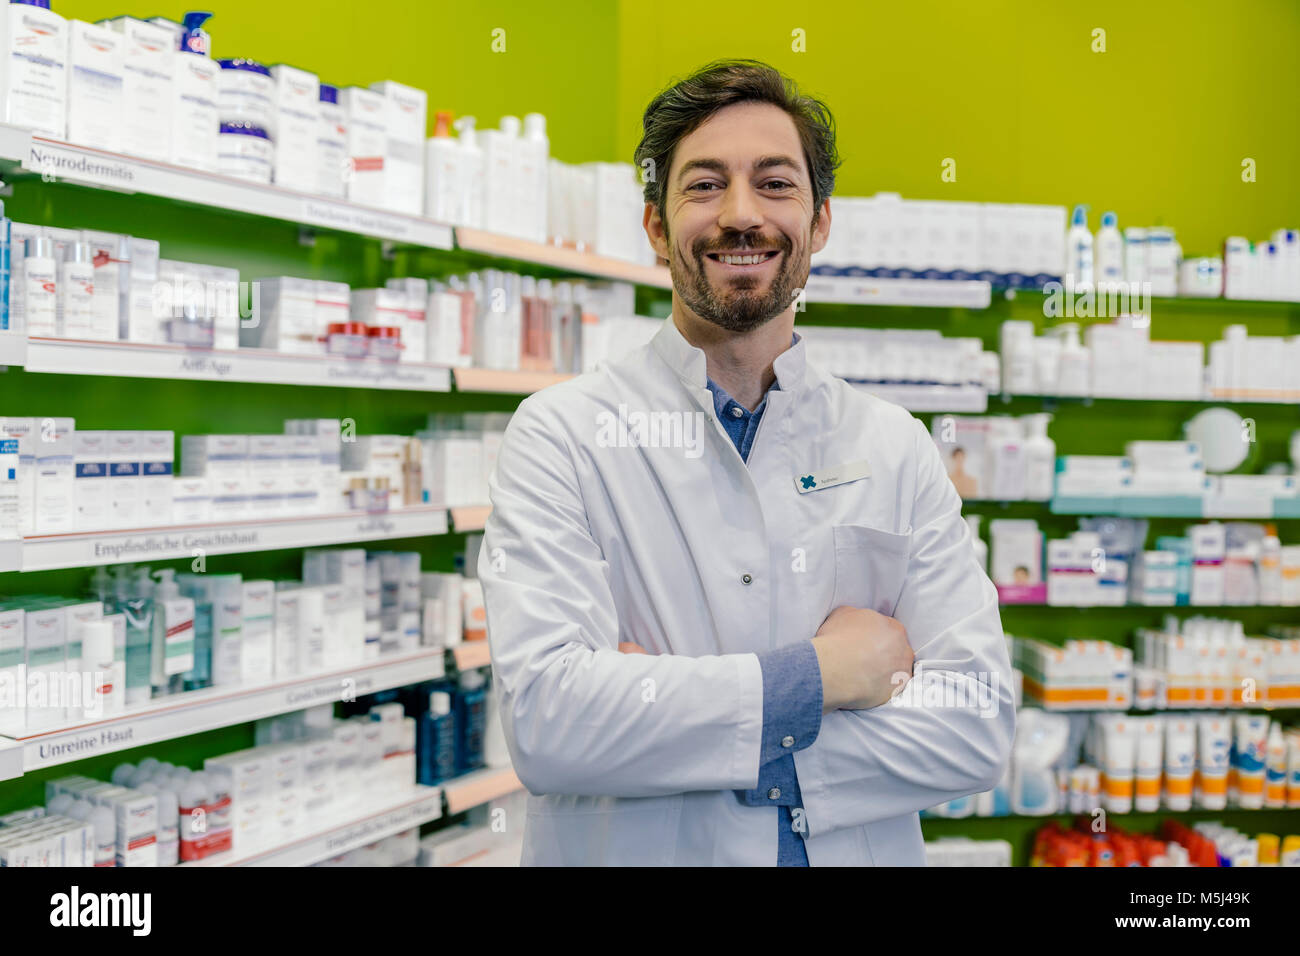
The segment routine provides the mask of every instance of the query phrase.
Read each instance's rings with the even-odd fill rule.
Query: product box
[[[163,290],[160,280],[160,246],[158,241],[132,236],[129,240],[129,278],[126,288],[122,290],[126,299],[121,315],[119,337],[127,341],[159,344],[167,341],[166,331],[161,323],[171,317],[170,289]]]
[[[35,510],[36,445],[38,439],[37,420],[32,418],[0,418],[0,435],[16,441],[18,459],[16,476],[17,492],[17,518],[19,535],[34,534]]]
[[[171,146],[172,75],[174,38],[166,28],[136,18],[123,16],[101,22],[121,36],[123,61],[121,152],[160,161],[170,160]]]
[[[344,111],[338,102],[338,88],[321,83],[319,105],[320,122],[314,154],[316,158],[316,186],[312,191],[331,198],[343,198],[345,194],[345,170],[350,171],[347,124]]]
[[[34,532],[39,535],[72,532],[75,524],[75,452],[74,443],[75,421],[70,418],[45,418],[36,420],[33,500],[34,504]]]
[[[274,592],[273,659],[274,678],[278,680],[299,675],[300,670],[299,659],[299,597],[301,592],[298,588],[285,586],[293,582],[281,582]]]
[[[370,89],[382,95],[385,105],[386,144],[384,158],[384,184],[382,205],[392,210],[418,216],[423,213],[424,163],[425,155],[427,98],[425,91],[391,81],[373,83]]]
[[[300,673],[307,674],[318,672],[325,669],[327,665],[325,600],[324,587],[303,587],[296,592],[298,596],[298,665]],[[341,587],[336,597],[336,601],[341,598]]]
[[[1226,526],[1215,522],[1190,526],[1189,534],[1192,544],[1192,574],[1190,604],[1194,605],[1219,606],[1224,604],[1225,588]]]
[[[1047,589],[1043,579],[1043,536],[1034,520],[996,519],[990,522],[990,564],[992,581],[996,585],[1001,603],[1047,603]]]
[[[109,432],[82,430],[74,433],[75,477],[74,484],[75,508],[74,531],[96,531],[110,527],[109,494]]]
[[[178,525],[205,524],[212,522],[212,497],[208,478],[200,477],[176,477],[172,483],[172,522]]]
[[[110,455],[109,460],[109,504],[110,528],[136,528],[152,524],[152,517],[146,517],[143,511],[143,483],[141,475],[141,444],[139,431],[107,431]]]
[[[248,477],[248,452],[249,444],[247,435],[184,435],[182,439],[182,475],[186,477],[206,477],[210,479],[244,479]]]
[[[273,349],[293,354],[325,355],[325,338],[327,327],[318,322],[315,280],[289,277],[275,277],[256,280],[257,321],[241,326],[239,333],[241,347]]]
[[[101,340],[115,340],[119,338],[123,321],[123,306],[129,300],[125,293],[129,290],[131,269],[131,237],[123,235],[93,230],[81,230],[81,239],[90,245],[94,264],[94,273],[92,337]]]
[[[103,620],[103,603],[97,601],[60,603],[65,616],[64,631],[66,640],[65,661],[65,672],[69,677],[66,719],[74,723],[86,718],[99,718],[101,713],[85,713],[83,705],[86,698],[84,692],[85,685],[94,680],[93,676],[87,673],[85,667],[82,627],[86,622]],[[92,705],[102,706],[103,702],[96,700]]]
[[[121,152],[123,143],[125,41],[122,35],[106,27],[74,19],[68,21],[67,74],[67,139],[73,143],[113,152]]]
[[[9,4],[4,14],[7,18],[5,35],[7,39],[4,51],[4,121],[48,137],[63,139],[67,131],[67,101],[68,97],[67,64],[69,31],[65,18],[45,7],[26,4]]]
[[[156,526],[173,524],[174,450],[175,439],[173,431],[143,431],[138,433],[141,464],[141,478],[140,485],[142,514],[148,524]]]
[[[985,491],[983,486],[986,469],[986,447],[989,436],[989,422],[985,419],[946,415],[935,415],[932,424],[933,436],[940,451],[944,466],[958,493],[964,499],[978,499],[984,497]]]
[[[274,582],[267,580],[243,581],[242,642],[240,664],[241,683],[246,685],[270,681],[274,672],[274,623],[275,595]]]
[[[350,168],[346,173],[347,198],[352,202],[384,208],[387,195],[386,186],[389,109],[388,102],[383,94],[359,87],[347,87],[339,90],[339,103],[346,119],[348,150]]]
[[[173,49],[172,60],[173,93],[171,117],[171,159],[175,164],[211,172],[217,171],[219,117],[218,102],[218,79],[221,69],[219,64],[205,55]]]
[[[320,82],[316,74],[283,64],[270,67],[274,86],[274,128],[272,135],[276,147],[273,182],[303,192],[314,192],[317,185],[316,153],[320,122]]]

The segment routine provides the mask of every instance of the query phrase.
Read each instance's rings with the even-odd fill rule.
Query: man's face
[[[814,201],[810,176],[794,121],[783,110],[770,104],[744,103],[722,109],[677,145],[669,172],[663,221],[651,204],[646,207],[646,228],[658,253],[669,262],[675,292],[692,313],[728,331],[748,332],[789,309],[809,276],[810,255],[824,247],[830,224],[829,203],[824,201],[817,226],[813,226]]]

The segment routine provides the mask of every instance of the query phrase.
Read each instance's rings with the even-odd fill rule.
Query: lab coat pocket
[[[525,865],[572,866],[664,866],[672,865],[677,841],[677,829],[682,810],[683,794],[646,798],[583,797],[562,795],[530,796],[527,813],[523,861]]]
[[[860,525],[838,525],[833,527],[835,555],[835,583],[831,611],[843,605],[874,610],[883,615],[892,617],[905,582],[911,548],[911,528],[900,534]]]

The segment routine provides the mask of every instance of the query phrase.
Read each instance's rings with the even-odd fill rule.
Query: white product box
[[[17,441],[18,467],[17,473],[18,521],[18,534],[29,535],[34,533],[35,511],[35,500],[34,496],[36,468],[37,420],[32,418],[10,418],[0,418],[0,435]]]
[[[11,690],[25,685],[25,643],[24,634],[25,612],[22,608],[0,605],[0,686]],[[17,701],[11,699],[0,707],[0,736],[16,737],[22,734],[26,718],[24,707],[17,706]]]
[[[328,817],[334,809],[333,793],[336,783],[335,769],[336,757],[332,729],[329,734],[307,740],[302,747],[303,775],[303,812],[308,819],[318,821]]]
[[[315,285],[315,295],[316,313],[315,324],[321,335],[325,335],[330,325],[350,321],[351,311],[351,288],[345,283],[316,280]]]
[[[237,522],[249,519],[251,509],[249,483],[249,478],[219,477],[208,477],[211,494],[211,521],[216,522]]]
[[[136,528],[152,523],[152,517],[143,514],[143,482],[141,476],[141,445],[139,432],[118,430],[108,432],[109,458],[109,528]]]
[[[166,338],[160,320],[170,317],[166,308],[168,304],[159,285],[160,245],[158,241],[132,236],[129,240],[129,279],[126,291],[127,301],[122,316],[119,337],[124,340],[157,344],[165,342]]]
[[[174,431],[144,431],[138,433],[141,475],[140,486],[141,512],[144,519],[149,525],[170,525],[173,520],[174,449]]]
[[[300,674],[299,655],[299,607],[301,590],[296,587],[281,587],[275,590],[273,598],[273,664],[274,678],[279,680]]]
[[[385,206],[386,192],[385,184],[388,135],[388,104],[384,95],[359,87],[347,87],[339,90],[339,100],[345,116],[350,167],[345,173],[347,198],[353,202],[380,207]]]
[[[402,345],[401,360],[407,362],[428,362],[428,325],[426,312],[429,300],[428,283],[424,278],[388,279],[386,287],[402,294],[405,298],[404,315],[401,327],[401,337]]]
[[[112,152],[120,152],[123,144],[125,42],[122,35],[104,26],[73,19],[68,21],[67,74],[67,139],[71,142]]]
[[[353,642],[360,648],[363,639],[361,635],[348,635],[345,630],[344,607],[344,587],[338,584],[326,584],[319,587],[322,599],[322,641],[323,667],[328,670],[350,665],[356,659],[350,652],[350,646]]]
[[[67,718],[69,722],[77,722],[88,716],[100,716],[85,713],[83,705],[85,699],[83,695],[85,684],[93,679],[84,671],[84,643],[82,627],[87,621],[97,621],[103,619],[103,605],[99,601],[63,603],[62,608],[65,615],[64,631],[66,640],[65,663],[65,672],[69,677],[69,688],[72,695],[67,702]]]
[[[121,134],[121,150],[128,154],[167,162],[171,156],[173,36],[167,29],[140,19],[123,16],[102,23],[122,36],[123,44],[123,100]]]
[[[338,100],[339,92],[335,86],[321,83],[318,106],[320,120],[314,154],[316,158],[316,185],[314,191],[331,198],[343,198],[346,194],[345,174],[350,171],[348,147],[348,131],[345,113]]]
[[[326,668],[326,630],[324,589],[320,587],[304,587],[297,590],[298,600],[298,672],[306,674],[317,672]]]
[[[243,606],[242,647],[240,667],[241,683],[251,684],[269,681],[274,675],[275,601],[276,595],[274,583],[268,580],[243,581]]]
[[[1191,605],[1223,606],[1225,594],[1224,563],[1226,553],[1226,526],[1216,522],[1192,525],[1189,530],[1193,553]]]
[[[171,138],[171,155],[173,163],[201,170],[215,172],[217,168],[219,117],[217,100],[218,76],[222,72],[218,63],[205,55],[175,49],[172,55],[173,83]]]
[[[383,205],[387,208],[412,215],[422,215],[423,208],[424,171],[427,99],[425,91],[391,81],[373,83],[370,89],[382,95],[385,101],[387,137],[384,158],[384,178]]]
[[[182,439],[182,475],[188,477],[206,477],[216,479],[245,479],[248,475],[248,435],[184,435]]]
[[[427,342],[426,360],[438,364],[460,367],[468,366],[472,361],[472,325],[467,329],[464,321],[461,296],[448,292],[435,291],[430,294],[426,308]]]
[[[33,492],[34,508],[34,530],[36,534],[66,533],[74,530],[75,518],[74,492],[75,484],[74,438],[75,422],[70,418],[45,418],[36,420],[35,449],[35,476]]]
[[[130,237],[122,235],[91,230],[81,230],[81,240],[90,245],[94,263],[93,316],[89,337],[101,340],[117,340],[120,336],[125,289],[129,289],[130,277]]]
[[[38,705],[29,700],[26,709],[26,724],[29,729],[43,728],[64,723],[67,717],[67,710],[62,693],[56,700],[55,690],[62,691],[67,659],[66,615],[61,605],[27,606],[24,620],[25,664],[29,690],[37,679],[45,684],[47,705]]]
[[[316,74],[283,64],[271,66],[274,89],[275,118],[273,136],[276,148],[274,183],[303,192],[316,191],[318,174],[316,153],[321,119],[319,102],[320,84]]]
[[[212,521],[212,498],[211,489],[207,477],[176,477],[172,483],[172,521],[177,525],[204,524]]]
[[[66,19],[46,8],[22,3],[12,3],[7,6],[3,69],[5,102],[4,121],[54,139],[63,139],[67,131],[67,106],[68,84],[66,74],[68,47],[68,29]]]
[[[74,531],[94,531],[111,527],[109,503],[109,433],[104,431],[83,431],[74,432],[75,504]]]
[[[404,292],[388,288],[352,289],[350,309],[352,321],[364,323],[368,326],[385,326],[398,328],[402,333],[403,352],[405,352],[406,337],[407,301]]]
[[[324,355],[326,328],[319,324],[317,316],[315,280],[286,277],[259,279],[256,284],[258,321],[241,327],[239,333],[241,346],[274,349],[295,354]]]

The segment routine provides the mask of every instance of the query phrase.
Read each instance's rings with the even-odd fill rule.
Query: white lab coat
[[[777,853],[777,808],[743,806],[732,791],[758,786],[763,700],[759,651],[811,639],[832,609],[841,605],[875,608],[905,625],[920,669],[912,687],[990,695],[984,709],[894,705],[826,714],[814,744],[795,753],[811,865],[924,865],[918,810],[994,786],[1002,776],[1015,730],[1011,674],[994,587],[979,566],[958,498],[924,425],[900,407],[874,398],[806,363],[802,340],[773,363],[780,389],[771,391],[747,465],[715,418],[704,353],[687,342],[669,317],[650,344],[607,366],[526,398],[509,424],[490,484],[492,509],[478,563],[502,723],[515,770],[529,792],[523,863],[546,865],[775,865]],[[699,412],[696,454],[646,430],[624,442],[611,439],[620,404],[629,423],[636,412]],[[865,458],[870,477],[804,494],[796,491],[796,477]],[[640,643],[650,656],[618,653],[622,641]]]

